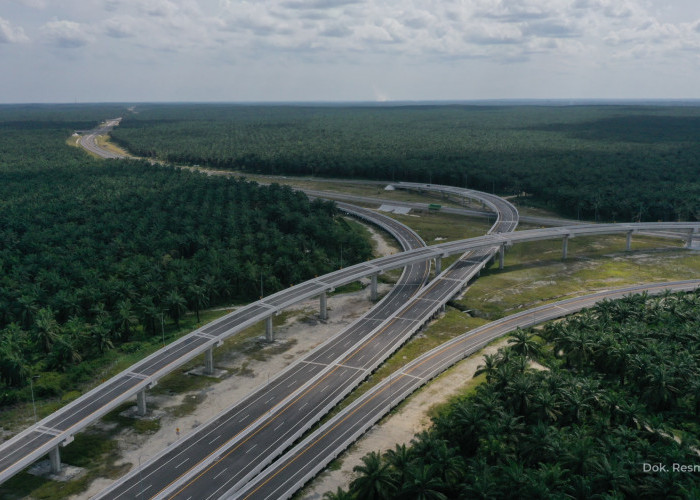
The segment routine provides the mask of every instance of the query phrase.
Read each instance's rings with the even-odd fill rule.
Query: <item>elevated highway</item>
[[[412,335],[491,259],[496,247],[468,253],[442,273],[439,259],[436,263],[437,277],[416,295],[407,298],[401,307],[361,338],[355,337],[344,343],[333,344],[331,348],[313,351],[298,363],[318,372],[301,386],[293,381],[289,385],[294,391],[285,388],[284,384],[265,396],[276,402],[266,413],[244,409],[235,404],[196,430],[114,484],[95,498],[126,498],[143,493],[147,498],[212,498],[232,485],[242,485],[261,470],[325,414]],[[510,231],[516,229],[518,214],[514,206],[496,196],[479,193],[483,203],[497,211],[496,222],[489,232]]]
[[[264,500],[283,500],[289,498],[344,450],[392,409],[417,389],[454,364],[482,348],[494,339],[518,328],[524,328],[580,311],[601,301],[619,298],[626,295],[639,293],[658,294],[668,291],[691,291],[700,287],[700,279],[677,282],[633,286],[570,299],[526,310],[479,327],[449,341],[429,351],[390,375],[287,452],[239,490],[233,487],[219,497],[229,499]]]
[[[281,292],[235,312],[209,324],[174,342],[117,375],[0,445],[0,483],[49,452],[54,471],[60,469],[59,445],[64,446],[72,441],[75,434],[120,404],[136,395],[141,415],[146,413],[146,389],[155,385],[159,379],[193,358],[205,353],[206,372],[213,372],[213,349],[221,344],[225,338],[246,328],[262,318],[266,319],[268,339],[273,340],[272,315],[283,308],[296,303],[303,297],[310,298],[309,289],[316,290],[319,283],[323,283],[319,296],[321,318],[326,319],[326,293],[332,290],[339,283],[345,283],[342,269],[338,273],[340,281],[325,277],[319,282],[314,281],[297,287],[298,295]],[[423,261],[413,265],[409,265],[388,297],[379,304],[375,314],[378,319],[391,314],[421,287],[428,273],[428,261]],[[418,235],[407,227],[388,217],[357,207],[342,205],[344,211],[378,226],[392,234],[404,249],[412,249],[425,245]],[[374,285],[372,299],[376,301],[376,275]],[[358,324],[354,327],[361,331],[364,325]]]

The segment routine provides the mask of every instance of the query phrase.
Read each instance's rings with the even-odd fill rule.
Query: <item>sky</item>
[[[0,0],[0,103],[44,102],[259,101],[402,101],[504,99],[700,99],[700,0],[225,0]]]

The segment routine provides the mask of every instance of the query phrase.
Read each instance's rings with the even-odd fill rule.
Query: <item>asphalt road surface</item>
[[[357,321],[312,352],[307,358],[294,364],[267,385],[250,394],[223,414],[180,441],[175,449],[168,449],[153,462],[146,464],[135,474],[127,477],[95,498],[149,498],[170,484],[172,480],[185,473],[233,436],[239,436],[253,430],[265,416],[273,412],[278,412],[280,406],[288,396],[301,388],[325,369],[322,361],[331,362],[350,346],[360,341],[379,324],[392,314],[423,286],[428,276],[429,262],[423,262],[407,267],[398,283],[379,305]],[[415,248],[425,245],[419,237],[402,225],[390,220],[395,225],[397,234],[404,248]],[[366,210],[366,218],[376,219],[377,214]],[[350,207],[342,205],[343,210]]]
[[[0,444],[0,480],[5,480],[40,457],[62,441],[69,440],[73,434],[103,415],[147,386],[152,376],[154,381],[190,359],[217,338],[221,338],[253,321],[270,314],[278,306],[313,293],[327,286],[324,282],[308,282],[299,286],[267,297],[263,301],[241,309],[205,326],[183,338],[172,343],[87,393],[13,438]],[[405,250],[424,246],[423,241],[410,229],[388,217],[365,209],[342,205],[343,209],[367,220],[382,225],[390,230]],[[398,307],[410,293],[415,292],[421,285],[421,276],[427,276],[428,262],[422,262],[411,266],[390,296],[398,296],[386,307]],[[326,276],[318,278],[332,284],[332,279]],[[342,277],[344,270],[335,274]]]
[[[242,486],[323,416],[414,333],[490,259],[497,247],[472,252],[462,258],[412,298],[407,293],[397,296],[403,307],[380,318],[371,313],[367,318],[375,323],[367,323],[368,329],[343,335],[335,342],[313,352],[300,362],[285,380],[261,389],[260,394],[251,396],[200,428],[139,469],[134,471],[96,498],[171,498],[194,499],[216,498],[226,491]],[[499,212],[498,221],[491,231],[512,231],[517,225],[517,212],[513,206],[498,197],[488,195],[488,203],[493,204]]]
[[[222,498],[243,498],[247,500],[280,500],[289,498],[362,434],[405,398],[428,381],[460,360],[477,351],[496,338],[504,335],[519,327],[523,328],[580,311],[603,300],[617,298],[634,293],[660,294],[667,290],[686,291],[700,287],[700,280],[681,282],[634,286],[575,298],[521,312],[480,327],[431,350],[388,377],[314,432],[238,491],[228,491]]]
[[[121,118],[117,118],[108,120],[99,127],[86,133],[78,138],[78,144],[87,150],[100,157],[106,159],[116,159],[127,158],[130,156],[116,153],[101,147],[97,144],[96,139],[99,136],[107,134],[111,131],[113,127],[119,125]]]

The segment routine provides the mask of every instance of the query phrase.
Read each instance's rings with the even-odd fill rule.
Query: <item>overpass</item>
[[[265,321],[268,339],[273,339],[272,316],[286,308],[313,297],[319,297],[323,308],[325,295],[335,288],[370,276],[372,296],[376,296],[377,276],[384,272],[422,261],[433,259],[436,263],[436,269],[440,269],[442,259],[451,255],[499,246],[499,267],[504,268],[505,247],[524,242],[557,239],[562,240],[562,259],[568,258],[568,240],[574,237],[613,234],[626,234],[626,250],[631,248],[632,235],[636,232],[671,231],[686,231],[688,247],[692,241],[693,235],[700,232],[700,223],[663,223],[588,224],[492,234],[407,251],[348,267],[291,287],[241,308],[193,332],[146,358],[118,376],[100,385],[77,400],[0,445],[0,483],[49,452],[55,467],[59,466],[58,446],[68,444],[76,433],[123,402],[136,395],[141,413],[146,411],[146,390],[156,384],[158,379],[170,373],[178,367],[206,352],[207,368],[212,369],[213,349],[222,344],[225,339],[260,321]],[[73,418],[67,426],[60,415],[71,411],[88,396],[99,396],[99,402],[95,402],[89,418]],[[13,451],[38,441],[42,444],[29,453],[19,455]],[[349,206],[344,206],[342,210],[350,214]]]

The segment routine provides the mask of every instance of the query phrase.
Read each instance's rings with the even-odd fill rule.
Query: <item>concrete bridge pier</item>
[[[503,243],[500,245],[499,256],[499,269],[504,269],[504,262],[506,245],[507,244]]]
[[[266,321],[266,339],[268,342],[272,342],[275,340],[274,336],[272,316],[268,316],[265,321]]]
[[[146,390],[144,389],[137,393],[137,413],[141,416],[145,416],[147,412],[146,395]]]
[[[569,236],[568,234],[563,237],[563,240],[562,260],[567,260],[568,250],[568,242],[570,234]]]
[[[49,455],[50,470],[52,474],[56,474],[60,473],[61,469],[61,460],[60,455],[59,446],[57,445],[49,451],[48,457]]]
[[[690,229],[688,232],[688,236],[687,236],[685,248],[691,248],[692,246],[694,233],[695,231],[694,229]]]
[[[436,276],[440,274],[442,270],[442,257],[435,257],[435,274]]]
[[[320,306],[320,311],[319,316],[322,321],[324,321],[328,319],[327,308],[327,294],[325,291],[320,294],[319,298]]]
[[[631,251],[631,247],[632,231],[628,231],[626,237],[626,251]]]
[[[204,372],[208,375],[214,375],[214,363],[213,352],[214,348],[213,346],[205,351],[205,367]]]
[[[377,301],[378,297],[378,273],[377,275],[376,273],[371,275],[370,294],[370,300],[373,302]]]

